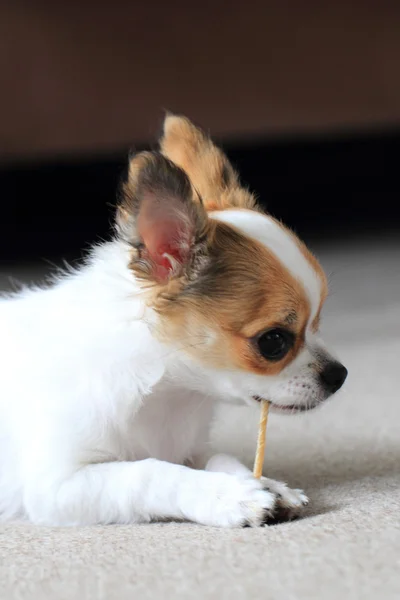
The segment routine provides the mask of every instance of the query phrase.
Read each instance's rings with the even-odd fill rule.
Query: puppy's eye
[[[256,341],[259,352],[264,358],[273,361],[278,361],[284,357],[293,345],[293,336],[290,332],[276,328],[265,332],[258,337]]]

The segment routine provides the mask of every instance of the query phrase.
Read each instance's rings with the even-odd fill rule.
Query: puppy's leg
[[[78,525],[143,522],[164,519],[182,519],[213,526],[238,527],[246,525],[257,526],[262,525],[270,514],[275,502],[275,496],[264,488],[258,480],[219,472],[196,471],[187,467],[151,459],[134,462],[115,462],[87,465],[66,478],[53,480],[41,469],[40,478],[32,478],[25,494],[25,505],[28,516],[33,522],[54,525]]]
[[[309,501],[307,497],[302,490],[290,488],[284,483],[270,479],[262,476],[260,481],[263,487],[276,496],[276,504],[274,514],[277,519],[288,520],[298,517]],[[235,458],[229,455],[217,454],[209,459],[206,466],[206,471],[217,472],[223,472],[246,478],[253,478],[252,472]]]

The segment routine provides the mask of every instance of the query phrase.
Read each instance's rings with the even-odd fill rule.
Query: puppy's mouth
[[[285,414],[295,414],[305,412],[312,410],[318,406],[320,402],[316,402],[304,405],[297,405],[293,404],[283,405],[277,404],[269,400],[270,406],[274,412]],[[261,396],[253,396],[253,399],[258,403],[264,400]]]

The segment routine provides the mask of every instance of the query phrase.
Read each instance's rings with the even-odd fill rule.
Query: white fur
[[[298,512],[306,500],[302,493],[265,481],[256,481],[244,466],[224,460],[208,464],[208,470],[196,470],[185,465],[205,466],[208,447],[208,433],[215,401],[221,399],[252,404],[252,395],[275,397],[278,404],[289,395],[291,402],[306,403],[306,394],[289,385],[294,373],[302,373],[303,380],[311,382],[308,354],[279,377],[269,378],[235,371],[221,372],[203,368],[188,358],[183,348],[159,344],[151,333],[157,317],[145,304],[140,288],[129,269],[129,247],[117,240],[94,249],[89,263],[78,271],[64,274],[49,288],[22,291],[16,295],[0,299],[0,518],[24,516],[35,522],[53,525],[138,522],[164,518],[187,519],[200,523],[223,526],[260,525],[276,507],[283,506],[292,514]],[[306,271],[301,265],[300,272],[304,280]]]
[[[252,211],[242,210],[226,210],[211,213],[211,217],[228,224],[232,225],[248,236],[258,241],[272,251],[275,255],[289,271],[303,286],[311,306],[311,316],[309,322],[312,322],[319,308],[321,293],[321,282],[312,266],[300,251],[298,246],[292,236],[272,218],[266,215]]]

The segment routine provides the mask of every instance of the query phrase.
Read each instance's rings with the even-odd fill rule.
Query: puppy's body
[[[183,173],[166,160],[148,155],[133,160],[114,240],[94,249],[87,264],[77,271],[64,274],[47,289],[26,290],[0,300],[0,514],[4,519],[22,515],[37,523],[64,524],[126,523],[171,518],[222,526],[259,525],[277,509],[296,515],[306,501],[304,494],[268,480],[256,481],[248,470],[231,457],[208,457],[208,433],[216,400],[256,404],[257,398],[268,396],[281,411],[313,407],[335,390],[322,386],[319,375],[332,360],[314,337],[326,286],[321,269],[294,237],[269,217],[249,208],[249,193],[242,191],[242,204],[235,205],[233,191],[227,207],[222,206],[232,189],[225,181],[222,191],[205,175],[204,182],[195,171],[202,162],[193,149],[175,157],[174,137],[180,128],[183,141],[203,140],[202,154],[217,151],[186,121],[173,117],[163,148],[190,177],[193,189]],[[264,359],[272,340],[263,331],[279,332],[282,322],[287,323],[287,352],[280,358]],[[190,196],[198,188],[207,205],[209,185],[220,205],[204,208]],[[269,295],[268,288],[285,273],[280,289]]]
[[[124,243],[114,242],[95,251],[90,264],[78,272],[66,276],[49,289],[23,292],[16,297],[2,300],[0,306],[1,349],[0,488],[1,508],[4,515],[27,512],[35,520],[58,522],[58,517],[44,514],[37,519],[29,506],[31,494],[40,496],[41,511],[45,502],[50,499],[50,488],[71,475],[71,466],[112,461],[130,461],[154,458],[179,463],[190,457],[206,438],[212,401],[193,392],[181,390],[173,381],[174,371],[178,369],[179,357],[174,350],[156,342],[146,321],[148,310],[143,302],[136,300],[138,286],[126,265],[129,261],[129,249]],[[90,514],[84,515],[88,504],[83,501],[74,522],[97,522]],[[109,519],[119,521],[121,517],[114,513]],[[164,475],[158,484],[164,484]]]

